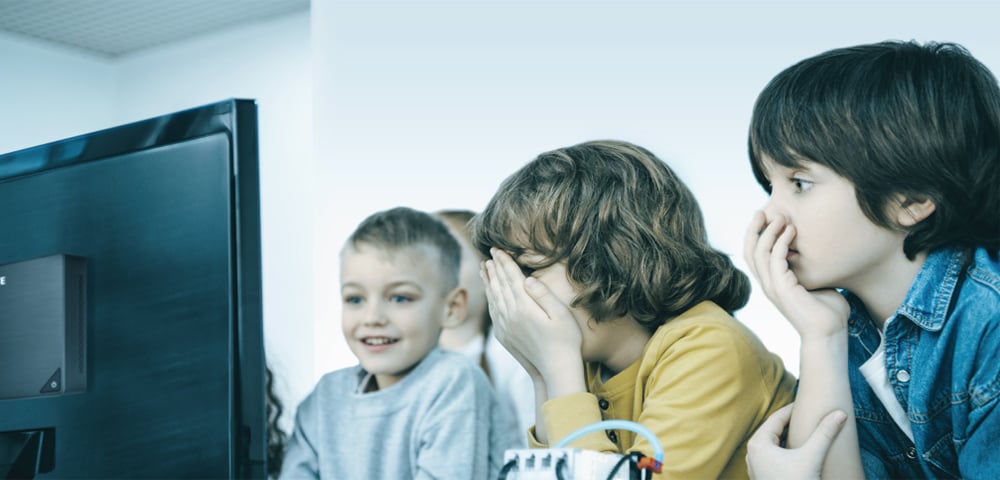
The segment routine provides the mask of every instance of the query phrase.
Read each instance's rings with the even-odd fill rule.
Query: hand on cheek
[[[785,217],[778,215],[768,219],[763,212],[756,212],[746,232],[744,251],[744,256],[752,273],[761,285],[768,297],[774,302],[778,302],[783,291],[799,284],[795,275],[789,268],[787,260],[788,249],[791,241],[794,237],[794,227],[788,225]]]
[[[557,300],[543,283],[535,279],[527,280],[514,260],[505,252],[494,249],[492,259],[484,262],[488,302],[497,338],[531,373],[528,364],[544,377],[559,369],[559,365],[567,361],[580,363],[581,334],[579,328],[568,307]]]
[[[788,258],[789,248],[797,233],[795,227],[789,224],[784,216],[778,215],[769,218],[762,212],[756,212],[746,232],[744,248],[744,256],[753,275],[758,281],[765,294],[790,322],[802,337],[827,336],[840,331],[845,327],[850,308],[839,293],[831,289],[808,291],[801,285],[794,271],[790,268]]]
[[[488,308],[492,323],[493,334],[501,344],[522,366],[532,378],[540,377],[537,367],[519,350],[514,342],[512,331],[517,328],[510,316],[506,303],[504,303],[505,297],[494,293],[501,290],[496,275],[491,276],[489,272],[497,270],[493,259],[482,262],[480,274],[486,285],[486,292]]]

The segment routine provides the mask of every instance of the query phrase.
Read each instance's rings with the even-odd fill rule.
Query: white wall
[[[619,138],[644,145],[672,165],[700,199],[714,245],[733,255],[740,268],[743,231],[753,211],[763,205],[766,197],[753,180],[746,156],[746,131],[754,98],[772,76],[800,59],[834,48],[889,39],[946,40],[962,43],[996,72],[1000,72],[1000,37],[994,24],[1000,8],[984,2],[824,2],[530,1],[485,0],[420,2],[370,0],[312,3],[315,97],[318,155],[326,161],[318,169],[329,188],[322,191],[317,258],[317,320],[316,351],[319,372],[355,363],[340,337],[336,253],[350,231],[367,213],[400,204],[431,210],[447,207],[483,208],[501,180],[542,151],[596,138]],[[749,305],[737,315],[798,372],[797,336],[756,287]]]
[[[147,50],[112,61],[11,36],[0,36],[0,152],[11,151],[75,135],[235,97],[257,99],[260,149],[263,294],[265,335],[268,360],[278,375],[278,391],[291,408],[311,389],[314,375],[312,342],[313,250],[314,181],[309,14],[303,12]]]
[[[6,153],[112,126],[114,117],[114,106],[111,101],[114,85],[114,69],[112,64],[95,56],[74,51],[56,48],[0,32],[0,153]]]

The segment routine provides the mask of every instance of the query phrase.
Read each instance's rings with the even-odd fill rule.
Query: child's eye
[[[347,295],[349,296],[344,296],[343,300],[345,304],[357,305],[362,303],[363,299],[359,296],[351,295]]]
[[[796,193],[803,193],[809,191],[813,187],[814,183],[808,180],[796,177],[792,177],[791,180],[795,187]]]
[[[533,268],[526,266],[522,265],[518,265],[522,273],[525,277],[531,276],[536,270]]]
[[[390,296],[390,301],[394,303],[408,303],[413,301],[413,297],[407,295],[399,294],[394,294]]]

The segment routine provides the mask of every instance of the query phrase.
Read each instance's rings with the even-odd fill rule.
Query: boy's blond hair
[[[367,245],[388,252],[397,252],[403,249],[419,245],[427,245],[438,251],[438,258],[444,291],[449,291],[458,286],[461,257],[461,247],[443,222],[428,213],[407,207],[397,207],[374,213],[361,222],[346,242],[355,249],[362,245]]]

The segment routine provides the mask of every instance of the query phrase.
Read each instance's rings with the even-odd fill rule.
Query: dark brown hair
[[[960,45],[949,43],[888,42],[835,49],[795,63],[772,79],[759,96],[754,107],[749,134],[749,159],[758,182],[770,193],[770,185],[760,164],[764,155],[786,168],[798,166],[805,160],[822,164],[853,183],[861,211],[876,225],[905,232],[904,251],[908,257],[942,247],[987,248],[995,258],[1000,245],[1000,89],[993,74]],[[901,226],[888,213],[892,202],[921,201],[931,199],[937,208],[929,217],[909,229]]]
[[[287,435],[279,425],[280,418],[283,412],[283,404],[275,392],[273,373],[270,367],[265,366],[265,391],[267,426],[267,473],[269,478],[277,478],[281,471],[287,440]]]

